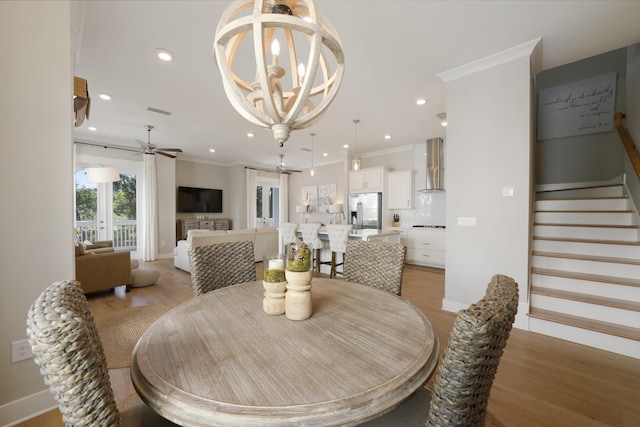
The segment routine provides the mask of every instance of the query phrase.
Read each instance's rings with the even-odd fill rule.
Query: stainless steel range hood
[[[444,142],[442,138],[436,137],[438,138],[427,139],[426,144],[426,186],[423,192],[444,191]]]

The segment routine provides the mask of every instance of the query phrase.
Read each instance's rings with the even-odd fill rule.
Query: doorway
[[[112,240],[115,250],[136,252],[138,248],[137,198],[138,192],[138,178],[136,173],[120,173],[120,181],[109,183],[89,183],[84,168],[75,172],[75,234],[78,241],[89,241]]]
[[[279,192],[279,179],[263,177],[258,177],[256,184],[256,227],[270,226],[273,227],[278,225],[280,217],[279,206],[280,195]]]

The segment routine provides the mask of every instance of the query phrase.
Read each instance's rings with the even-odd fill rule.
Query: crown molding
[[[441,73],[436,75],[446,83],[501,65],[524,57],[530,57],[533,53],[537,45],[541,42],[542,38],[540,37],[530,41],[486,57]]]

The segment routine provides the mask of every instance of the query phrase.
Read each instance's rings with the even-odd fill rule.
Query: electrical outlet
[[[20,341],[12,342],[12,361],[13,363],[31,358],[33,357],[32,349],[27,339],[25,339]]]

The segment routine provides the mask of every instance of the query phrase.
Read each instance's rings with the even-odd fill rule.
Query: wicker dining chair
[[[466,309],[459,311],[450,332],[449,339],[440,362],[432,391],[422,388],[399,406],[387,414],[363,424],[368,427],[385,426],[463,426],[468,427],[494,426],[502,424],[492,415],[488,415],[487,407],[492,384],[517,311],[518,291],[517,282],[505,276],[493,282],[491,295]]]
[[[198,296],[217,289],[232,285],[256,280],[255,261],[253,242],[249,241],[235,241],[199,246],[193,246],[189,248],[188,253],[190,259],[192,288],[194,295]]]
[[[406,252],[406,247],[401,244],[375,241],[348,240],[347,242],[343,268],[344,272],[343,276],[346,281],[365,284],[397,295],[401,295],[402,277]]]
[[[35,363],[39,366],[45,382],[57,400],[63,421],[66,426],[176,426],[160,416],[143,403],[139,403],[121,411],[117,409],[113,391],[111,387],[104,351],[86,298],[79,282],[74,280],[54,282],[37,298],[28,311],[27,320],[27,335],[34,355]]]

